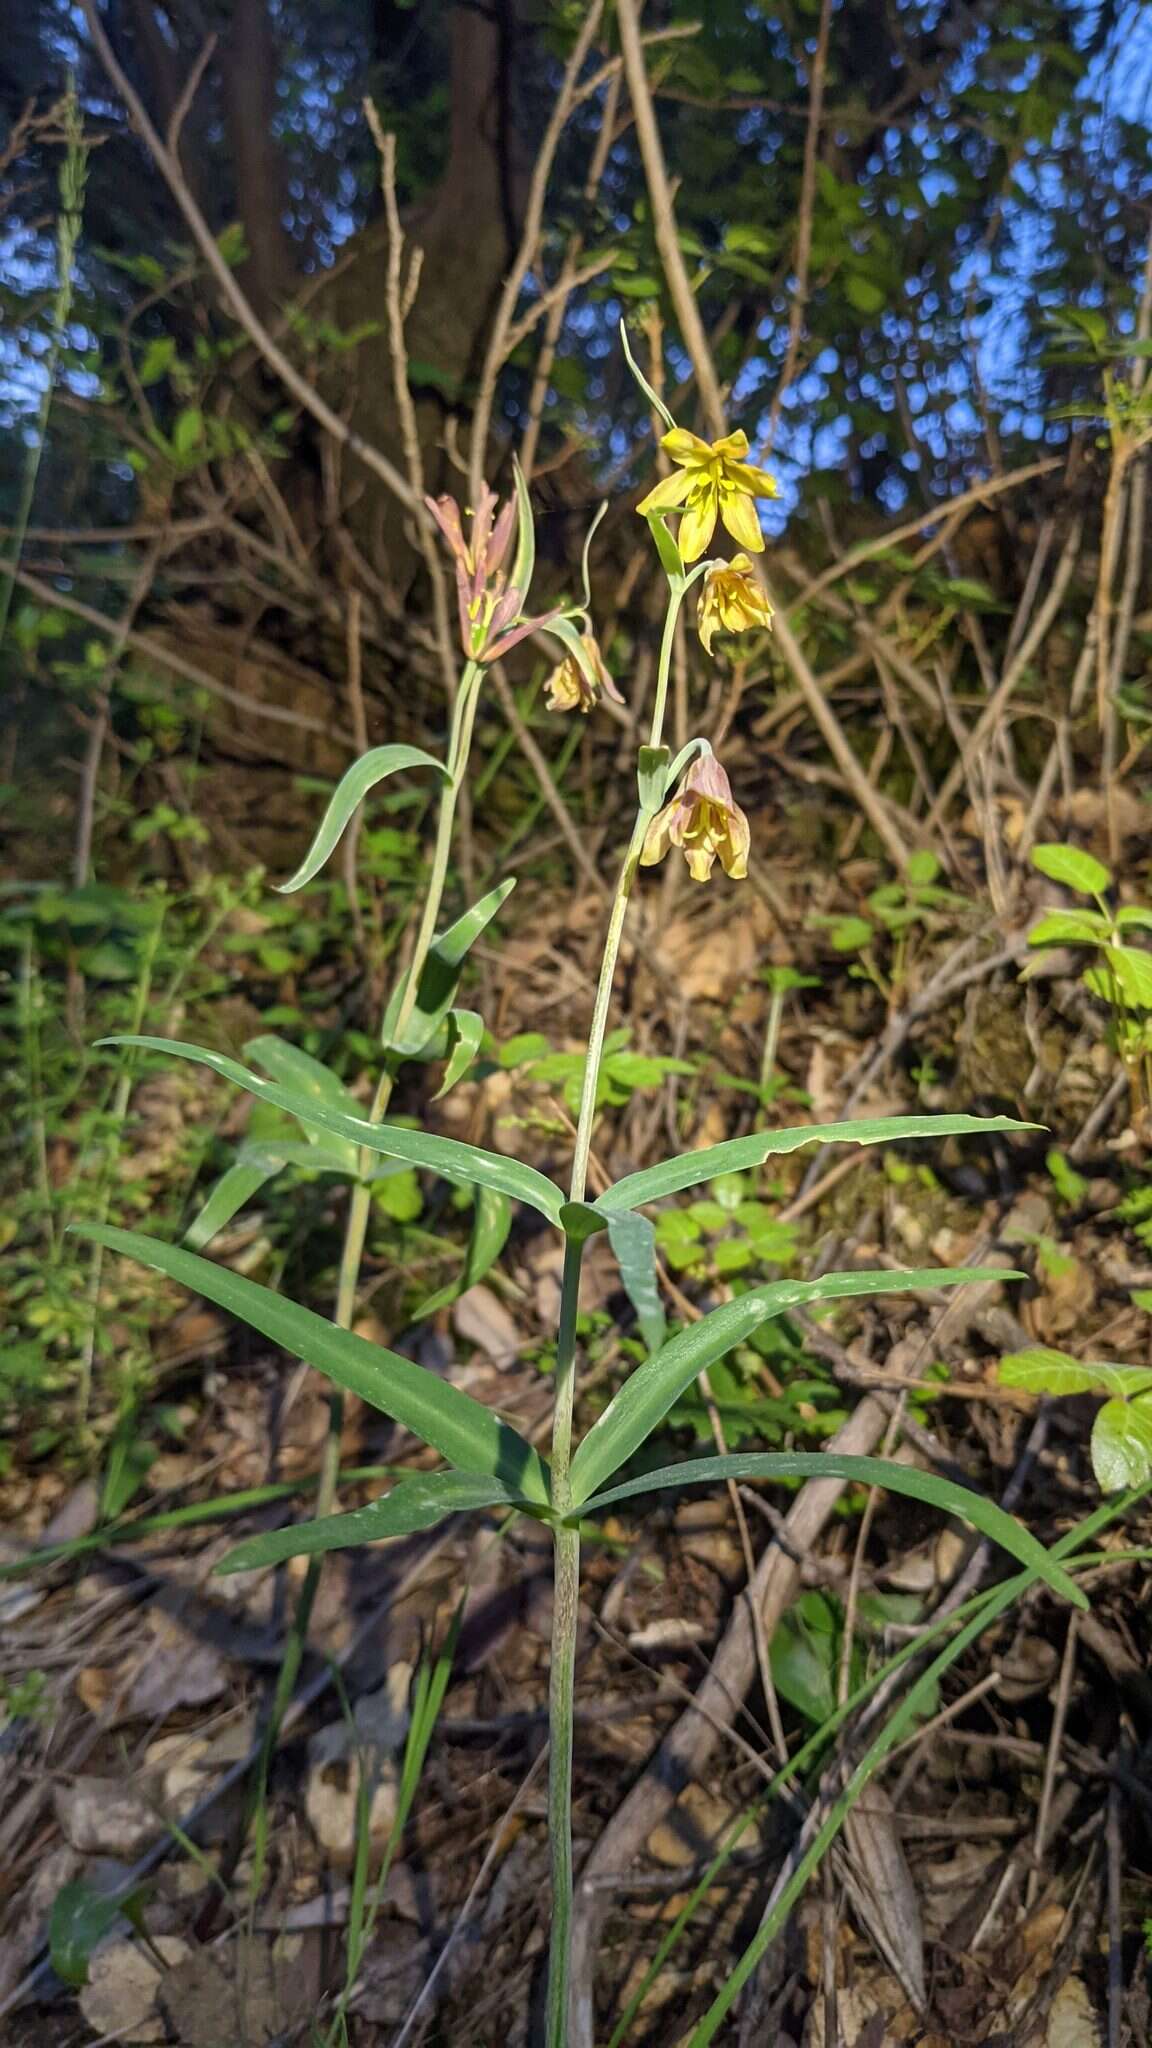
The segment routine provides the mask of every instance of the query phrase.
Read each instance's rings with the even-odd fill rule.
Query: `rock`
[[[1103,2037],[1100,2020],[1083,1980],[1074,1976],[1065,1980],[1059,1987],[1048,2016],[1046,2048],[1097,2048]]]
[[[130,1691],[128,1713],[151,1719],[161,1719],[177,1707],[203,1705],[221,1697],[228,1685],[227,1669],[217,1650],[197,1638],[160,1610],[154,1608],[149,1618],[155,1644],[145,1656]]]
[[[711,1632],[705,1625],[682,1617],[669,1617],[654,1621],[641,1629],[630,1633],[628,1637],[629,1647],[640,1652],[670,1652],[686,1648],[706,1640]]]
[[[413,1673],[412,1664],[398,1660],[391,1668],[384,1686],[356,1702],[351,1729],[345,1720],[332,1723],[315,1733],[309,1745],[310,1766],[305,1796],[306,1813],[318,1841],[334,1864],[350,1865],[356,1849],[361,1773],[365,1771],[372,1789],[369,1816],[369,1835],[375,1854],[382,1852],[396,1814],[400,1775],[396,1755],[405,1740],[409,1723],[408,1699]]]
[[[675,1528],[684,1554],[710,1567],[728,1585],[739,1583],[745,1576],[745,1564],[741,1548],[732,1526],[732,1510],[727,1500],[689,1500],[676,1511]]]
[[[193,1954],[188,1943],[174,1936],[158,1936],[151,1941],[155,1956],[132,1939],[115,1937],[95,1950],[90,1960],[88,1981],[78,1996],[81,2012],[96,2035],[139,2044],[165,2041],[168,2029],[159,2007],[158,1994],[166,1969],[185,1962]]]
[[[514,1318],[492,1290],[478,1283],[461,1295],[453,1307],[452,1317],[454,1329],[464,1340],[479,1349],[499,1367],[505,1369],[514,1364],[522,1347],[522,1340]]]
[[[68,1785],[57,1786],[54,1793],[55,1812],[63,1834],[73,1848],[83,1853],[121,1856],[132,1860],[162,1832],[163,1823],[150,1802],[131,1783],[81,1774]]]

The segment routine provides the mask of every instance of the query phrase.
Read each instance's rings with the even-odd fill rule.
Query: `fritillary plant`
[[[629,1464],[698,1376],[768,1321],[800,1306],[1015,1276],[974,1270],[848,1271],[758,1284],[669,1336],[660,1302],[650,1209],[682,1191],[812,1145],[865,1145],[1020,1129],[1011,1119],[920,1115],[756,1132],[633,1171],[589,1201],[587,1179],[616,967],[631,898],[642,869],[680,852],[695,883],[739,884],[754,857],[748,823],[705,736],[693,737],[673,759],[663,737],[674,636],[684,602],[696,587],[699,640],[709,656],[715,635],[770,626],[772,613],[751,559],[765,548],[755,504],[777,491],[769,473],[748,464],[742,433],[707,444],[677,425],[640,374],[623,337],[630,368],[667,427],[662,444],[676,468],[641,503],[668,592],[648,733],[636,751],[636,810],[608,914],[566,1186],[518,1159],[488,1151],[387,1117],[398,1072],[409,1061],[443,1062],[442,1094],[465,1073],[481,1041],[482,1020],[454,1000],[468,951],[508,898],[509,880],[441,929],[457,805],[467,777],[476,712],[489,664],[529,635],[552,635],[560,656],[546,689],[553,710],[586,714],[618,693],[594,638],[585,554],[583,603],[527,615],[535,549],[528,490],[517,472],[514,506],[484,493],[469,526],[451,499],[429,505],[455,564],[462,661],[444,759],[399,743],[370,750],[342,777],[304,862],[283,888],[300,889],[318,872],[364,799],[384,779],[404,770],[437,779],[439,816],[408,966],[385,1008],[371,1102],[367,1109],[332,1072],[280,1039],[264,1035],[245,1048],[251,1064],[193,1045],[154,1038],[115,1040],[202,1064],[290,1118],[301,1135],[239,1155],[192,1229],[191,1242],[203,1247],[267,1178],[295,1163],[348,1181],[347,1221],[334,1318],[330,1320],[191,1250],[114,1228],[85,1226],[87,1235],[211,1300],[326,1376],[334,1388],[332,1430],[315,1519],[242,1541],[217,1568],[228,1573],[310,1558],[279,1690],[282,1705],[297,1667],[322,1554],[426,1529],[452,1515],[528,1516],[551,1531],[556,1579],[551,1653],[549,1823],[553,1874],[546,2040],[554,2048],[568,2042],[573,1871],[571,1820],[574,1700],[582,1528],[603,1511],[673,1487],[825,1477],[886,1487],[966,1520],[1064,1598],[1085,1604],[1065,1570],[1021,1525],[977,1493],[885,1459],[810,1452],[716,1456],[627,1476]],[[550,1456],[453,1383],[351,1330],[373,1181],[402,1163],[473,1190],[475,1229],[461,1284],[470,1284],[502,1248],[513,1203],[533,1209],[564,1244]],[[606,1233],[650,1351],[583,1435],[579,1423],[578,1291],[587,1243]],[[443,1468],[402,1479],[368,1505],[334,1513],[341,1395],[349,1390],[440,1454]],[[732,560],[705,556],[719,523],[739,546]]]

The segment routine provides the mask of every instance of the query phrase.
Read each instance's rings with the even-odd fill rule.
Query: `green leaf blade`
[[[446,781],[450,779],[447,767],[421,749],[405,744],[394,744],[370,750],[345,772],[331,799],[305,859],[291,877],[277,887],[281,893],[293,893],[307,884],[319,871],[337,844],[351,818],[370,791],[387,777],[406,769],[431,768]]]
[[[480,1403],[423,1367],[336,1325],[260,1285],[197,1255],[138,1234],[108,1226],[74,1225],[77,1234],[161,1272],[244,1321],[274,1343],[412,1431],[462,1471],[498,1478],[543,1505],[549,1500],[548,1472],[538,1453],[513,1429]]]
[[[1092,855],[1072,846],[1055,843],[1037,844],[1032,850],[1030,858],[1034,867],[1045,876],[1078,893],[1100,895],[1111,887],[1113,878],[1109,869]]]
[[[588,1498],[647,1439],[699,1373],[744,1340],[764,1322],[793,1308],[829,1300],[1021,1277],[1000,1269],[936,1269],[829,1274],[813,1281],[783,1280],[752,1289],[681,1331],[632,1374],[583,1439],[573,1459],[571,1474],[572,1497],[577,1503]]]
[[[606,1213],[641,1206],[728,1172],[748,1169],[808,1145],[853,1144],[864,1146],[915,1139],[988,1134],[1035,1129],[1039,1126],[1004,1117],[982,1118],[965,1115],[919,1115],[832,1123],[755,1133],[687,1154],[625,1177],[599,1197],[596,1205]]]
[[[458,1471],[442,1473],[419,1474],[400,1481],[388,1493],[364,1507],[256,1535],[231,1550],[214,1568],[216,1574],[223,1575],[274,1565],[297,1556],[322,1554],[422,1531],[455,1514],[500,1505],[523,1509],[540,1505],[494,1477]]]
[[[278,1084],[266,1082],[228,1056],[184,1042],[149,1036],[123,1036],[97,1041],[103,1045],[133,1045],[204,1065],[253,1095],[360,1148],[444,1174],[446,1178],[491,1188],[532,1206],[558,1227],[562,1197],[558,1187],[530,1165],[451,1139],[386,1123],[376,1125],[302,1096]]]
[[[661,1488],[685,1485],[718,1484],[729,1479],[757,1479],[766,1480],[828,1478],[891,1490],[963,1519],[1034,1572],[1060,1597],[1086,1611],[1088,1599],[1036,1539],[993,1501],[937,1475],[901,1466],[890,1460],[825,1451],[734,1454],[691,1461],[648,1474],[585,1500],[578,1513],[585,1515]]]

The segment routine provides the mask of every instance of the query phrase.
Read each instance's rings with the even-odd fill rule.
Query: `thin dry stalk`
[[[515,344],[512,338],[515,309],[525,278],[538,255],[547,187],[559,142],[576,102],[578,81],[600,23],[604,0],[593,0],[569,58],[533,170],[519,249],[502,291],[480,377],[472,423],[469,486],[473,503],[477,502],[484,476],[488,438],[499,374]]]
[[[692,292],[677,231],[672,196],[647,75],[634,0],[616,0],[623,59],[652,210],[656,241],[683,340],[692,362],[705,419],[714,438],[726,432],[722,394],[699,309]],[[878,800],[785,617],[776,606],[775,641],[799,687],[807,709],[816,724],[850,792],[899,868],[905,867],[910,850],[884,805]],[[766,575],[758,561],[757,572],[770,602],[774,600]]]
[[[817,40],[809,80],[809,102],[798,210],[794,273],[785,359],[771,404],[765,444],[769,450],[774,443],[783,399],[796,374],[809,291],[813,222],[820,137],[823,115],[832,6],[832,0],[822,0]]]
[[[114,54],[94,0],[79,0],[98,57],[127,108],[135,128],[151,154],[228,309],[282,383],[334,441],[356,455],[421,520],[425,514],[408,481],[388,458],[347,425],[288,357],[257,314],[226,261],[188,183],[177,155],[163,142],[140,97]]]

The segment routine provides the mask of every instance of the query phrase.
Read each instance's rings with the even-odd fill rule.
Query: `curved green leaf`
[[[315,1133],[309,1143],[258,1141],[242,1144],[233,1163],[218,1179],[194,1221],[185,1232],[183,1241],[190,1249],[201,1250],[218,1234],[267,1182],[291,1164],[311,1172],[356,1175],[356,1149],[327,1140],[325,1133]]]
[[[1045,915],[1028,933],[1028,946],[1047,946],[1069,944],[1101,944],[1108,938],[1110,925],[1101,913],[1084,910],[1055,910]]]
[[[203,1064],[253,1095],[362,1148],[443,1174],[447,1178],[494,1189],[532,1206],[557,1226],[563,1197],[554,1183],[526,1164],[454,1140],[385,1123],[378,1126],[300,1096],[288,1088],[265,1082],[232,1058],[188,1043],[150,1036],[126,1036],[103,1039],[98,1044],[129,1044]]]
[[[1053,1591],[1079,1608],[1088,1609],[1089,1601],[1043,1546],[1005,1511],[972,1490],[940,1477],[885,1459],[824,1451],[734,1454],[693,1461],[661,1469],[586,1500],[578,1512],[583,1516],[651,1491],[683,1485],[716,1484],[729,1479],[759,1479],[766,1480],[825,1478],[885,1488],[963,1519],[1038,1575]]]
[[[535,568],[536,547],[533,516],[527,482],[518,460],[514,456],[513,467],[518,520],[517,527],[517,545],[510,585],[521,593],[522,609],[526,604]]]
[[[245,1056],[256,1063],[271,1080],[300,1094],[355,1116],[360,1115],[362,1106],[344,1082],[321,1062],[300,1048],[274,1034],[261,1034],[247,1041],[244,1047]]]
[[[549,1497],[547,1468],[537,1452],[513,1429],[480,1403],[427,1370],[332,1323],[264,1287],[196,1255],[142,1235],[107,1226],[79,1224],[72,1227],[81,1235],[161,1272],[246,1322],[272,1341],[413,1432],[463,1471],[494,1476],[543,1505]]]
[[[241,1543],[216,1564],[214,1574],[223,1575],[273,1565],[297,1556],[319,1554],[413,1533],[436,1525],[451,1514],[501,1505],[524,1508],[540,1505],[493,1477],[458,1471],[418,1474],[400,1481],[390,1492],[364,1507],[257,1535]]]
[[[845,1143],[864,1146],[911,1139],[985,1134],[1040,1128],[1005,1117],[981,1118],[964,1115],[919,1115],[843,1122],[761,1132],[682,1155],[624,1178],[599,1197],[595,1205],[606,1212],[638,1207],[730,1171],[745,1170],[807,1145]]]
[[[636,1313],[639,1328],[650,1353],[658,1352],[667,1334],[665,1313],[659,1289],[655,1255],[655,1233],[651,1221],[636,1211],[627,1210],[611,1215],[608,1226],[610,1243],[619,1265],[622,1283]]]
[[[677,423],[663,401],[644,376],[632,352],[625,322],[621,318],[619,328],[623,350],[628,366],[635,380],[653,408],[664,421],[668,429],[673,429]]]
[[[1119,1365],[1105,1362],[1079,1361],[1054,1348],[1039,1346],[1002,1357],[998,1370],[999,1383],[1040,1395],[1066,1396],[1089,1392],[1103,1392],[1121,1399],[1131,1398],[1152,1390],[1152,1369]]]
[[[280,893],[291,893],[299,889],[315,876],[336,845],[351,817],[369,792],[383,779],[404,769],[431,768],[446,781],[450,779],[446,766],[419,748],[403,744],[394,744],[370,750],[346,771],[333,795],[303,863],[287,881],[277,886]]]
[[[581,1442],[571,1466],[572,1499],[577,1503],[588,1498],[647,1438],[699,1373],[747,1338],[761,1324],[794,1308],[822,1301],[1021,1277],[1006,1271],[974,1269],[931,1269],[915,1271],[870,1271],[824,1275],[816,1280],[779,1280],[751,1290],[676,1335],[629,1377]]]
[[[449,1037],[448,1055],[442,1082],[432,1099],[438,1101],[453,1088],[473,1064],[480,1046],[484,1031],[483,1019],[476,1011],[454,1008],[448,1013]]]
[[[416,1002],[401,1037],[394,1035],[408,985],[408,974],[402,975],[388,1002],[382,1027],[382,1043],[388,1048],[411,1056],[424,1051],[452,1007],[465,956],[515,888],[517,878],[511,877],[492,889],[442,933],[434,937],[420,980]]]
[[[1129,1402],[1112,1398],[1103,1405],[1096,1417],[1090,1442],[1093,1469],[1101,1491],[1108,1493],[1145,1485],[1152,1474],[1152,1409],[1146,1401]]]
[[[479,1187],[475,1196],[472,1234],[463,1269],[457,1281],[442,1288],[422,1303],[413,1313],[412,1321],[421,1320],[450,1304],[485,1275],[498,1257],[507,1240],[511,1225],[511,1207],[507,1198],[498,1192]]]

